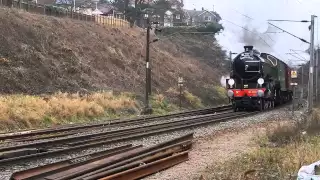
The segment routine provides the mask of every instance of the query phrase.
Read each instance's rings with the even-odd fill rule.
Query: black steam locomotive
[[[270,54],[266,53],[262,53],[250,46],[244,46],[245,51],[237,55],[232,62],[232,69],[230,73],[230,79],[227,79],[228,96],[232,103],[234,111],[237,111],[247,109],[257,109],[261,111],[268,108],[272,108],[279,104],[283,104],[292,99],[292,89],[290,85],[291,81],[291,70],[287,64]]]

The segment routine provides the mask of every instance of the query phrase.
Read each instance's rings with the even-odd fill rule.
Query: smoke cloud
[[[239,37],[239,42],[244,44],[247,45],[253,45],[255,49],[256,49],[262,52],[273,52],[273,47],[275,44],[275,36],[274,32],[278,31],[272,26],[268,24],[266,30],[261,30],[261,26],[263,26],[263,24],[253,25],[253,21],[249,19],[245,19],[246,25],[243,27],[246,28],[242,30],[242,34]]]

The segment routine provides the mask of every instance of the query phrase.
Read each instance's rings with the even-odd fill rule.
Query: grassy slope
[[[67,19],[63,19],[33,14],[13,9],[0,8],[0,79],[0,93],[4,94],[0,98],[0,130],[16,129],[47,126],[72,122],[81,122],[96,117],[111,117],[137,114],[141,108],[141,100],[144,93],[145,63],[145,32],[140,29],[121,29],[104,27],[100,25]],[[178,98],[177,80],[179,75],[183,76],[185,80],[182,99],[184,107],[200,108],[206,105],[215,105],[225,101],[224,89],[220,87],[219,80],[224,71],[224,66],[221,61],[224,56],[219,46],[212,43],[214,39],[209,36],[187,35],[177,35],[170,38],[160,36],[163,40],[151,44],[151,51],[153,96],[151,100],[156,113],[161,114],[171,111],[177,110]],[[99,90],[110,90],[114,93],[97,92]],[[85,96],[81,95],[88,92],[96,92]],[[131,92],[124,95],[118,92]],[[65,93],[55,94],[61,91]]]
[[[267,180],[271,179],[278,180],[296,179],[298,171],[303,165],[307,165],[315,162],[319,160],[320,148],[320,138],[319,134],[320,124],[320,110],[316,109],[312,116],[301,122],[295,122],[289,121],[286,123],[282,123],[268,129],[266,135],[256,139],[260,145],[260,148],[252,152],[240,156],[223,164],[218,164],[211,166],[209,171],[205,173],[205,179],[244,179]]]
[[[49,93],[60,91],[67,92],[88,91],[105,89],[120,91],[128,91],[143,95],[144,89],[145,67],[144,59],[145,53],[145,33],[140,29],[127,29],[107,28],[96,24],[32,14],[15,10],[1,9],[0,14],[0,30],[1,34],[0,59],[0,92],[7,93],[26,93],[30,94]],[[218,85],[223,69],[220,65],[207,63],[198,59],[204,59],[208,61],[217,61],[223,59],[223,54],[214,52],[220,51],[219,47],[212,44],[213,38],[203,38],[188,36],[192,40],[189,44],[177,43],[177,41],[167,39],[154,43],[151,47],[151,55],[154,92],[164,93],[170,88],[176,88],[179,73],[187,80],[186,86],[194,95],[201,95],[195,90],[206,85]],[[202,56],[202,52],[194,54],[190,44],[212,54],[208,56]]]

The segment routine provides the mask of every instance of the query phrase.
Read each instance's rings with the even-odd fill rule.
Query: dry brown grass
[[[259,138],[260,149],[254,151],[235,158],[223,164],[216,164],[209,168],[203,175],[204,179],[243,179],[266,180],[272,179],[279,180],[296,179],[297,173],[301,166],[310,164],[319,160],[320,154],[320,137],[318,136],[320,131],[319,121],[320,109],[315,109],[312,115],[303,121],[297,122],[288,121],[279,123],[275,125],[268,127],[265,135]]]
[[[59,93],[45,97],[25,95],[9,95],[0,97],[0,127],[2,130],[7,129],[16,129],[25,128],[40,127],[45,125],[60,124],[66,123],[75,120],[104,116],[111,117],[121,113],[123,111],[131,110],[132,113],[138,112],[135,99],[125,94],[115,95],[111,92],[97,92],[89,95],[83,96],[76,94]]]
[[[0,7],[0,30],[1,34],[0,57],[0,93],[20,93],[35,94],[50,93],[59,91],[68,92],[87,92],[105,89],[133,92],[143,96],[145,83],[145,30],[134,28],[113,28],[93,23],[88,23],[67,18],[58,18],[29,13],[22,11]],[[191,93],[203,99],[204,93],[199,92],[202,86],[209,84],[219,85],[220,78],[225,68],[221,65],[225,57],[219,46],[212,43],[212,37],[189,35],[177,35],[170,38],[161,38],[162,40],[150,45],[150,59],[152,63],[152,84],[153,92],[161,93],[167,96],[165,92],[169,87],[177,87],[177,80],[180,74],[186,80],[185,85]],[[212,105],[218,105],[216,99],[211,98]],[[151,39],[155,38],[153,32]]]

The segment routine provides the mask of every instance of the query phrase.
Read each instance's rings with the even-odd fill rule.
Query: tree
[[[201,26],[197,28],[197,31],[200,32],[208,32],[212,33],[210,32],[218,33],[219,31],[224,29],[222,25],[217,23],[209,23],[205,26]]]
[[[165,14],[168,10],[172,10],[172,3],[170,1],[166,0],[156,0],[152,6],[150,7],[153,9],[153,13],[151,14],[155,15],[159,15],[160,17],[160,24],[162,25],[164,24]]]

